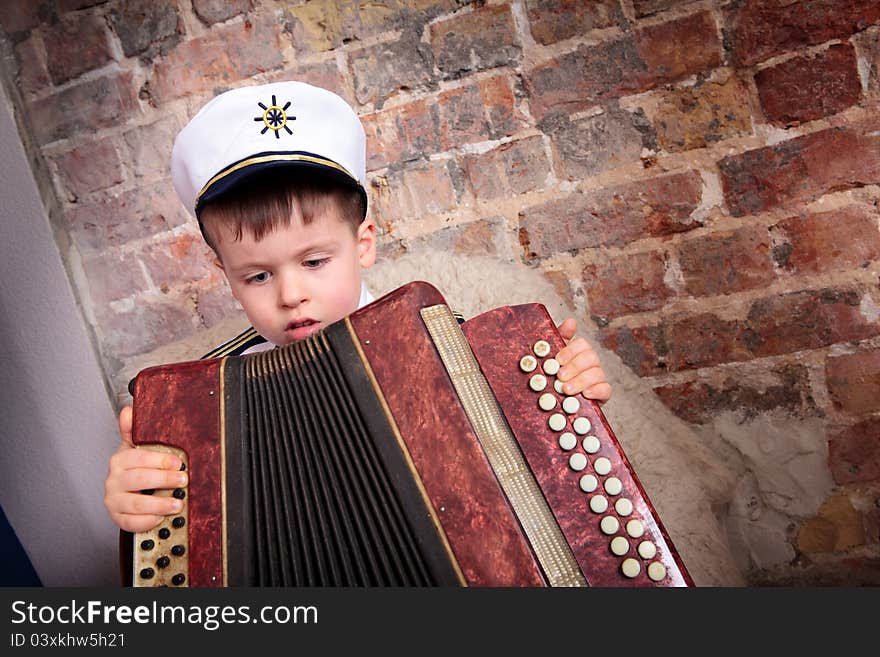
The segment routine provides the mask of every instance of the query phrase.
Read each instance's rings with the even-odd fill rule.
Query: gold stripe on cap
[[[247,167],[263,163],[288,161],[293,162],[299,161],[320,164],[337,170],[348,176],[360,186],[361,184],[349,171],[340,165],[328,159],[308,155],[298,154],[273,154],[263,156],[250,158],[240,162],[228,169],[221,172],[208,181],[196,197],[195,206],[197,207],[201,198],[212,185],[229,175]]]

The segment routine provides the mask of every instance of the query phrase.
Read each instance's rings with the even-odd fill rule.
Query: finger
[[[564,365],[560,369],[557,373],[557,378],[564,383],[568,381],[580,373],[593,369],[599,369],[601,372],[601,365],[595,352],[591,350],[584,350],[576,355]]]
[[[147,449],[129,447],[123,446],[110,458],[110,470],[118,472],[135,469],[152,469],[179,472],[182,465],[181,458],[171,453]]]
[[[585,398],[594,400],[601,404],[607,402],[610,398],[612,394],[612,387],[607,381],[592,385],[581,393]]]
[[[591,345],[583,338],[579,336],[572,340],[562,349],[558,352],[555,358],[561,366],[563,366],[572,360],[575,356],[586,351],[593,351]]]
[[[593,367],[579,372],[569,380],[563,383],[563,393],[567,395],[572,396],[583,392],[599,384],[607,382],[605,375],[601,368],[597,367]]]
[[[575,335],[577,327],[576,321],[572,318],[566,318],[557,328],[562,338],[567,342]]]
[[[118,478],[118,490],[129,492],[153,489],[175,489],[185,487],[188,481],[186,473],[152,468],[140,468],[124,471]]]
[[[107,496],[104,503],[111,515],[148,515],[165,516],[179,513],[183,505],[182,500],[166,495],[147,494],[138,492],[126,492]]]
[[[121,411],[119,415],[119,430],[123,445],[133,446],[132,437],[132,406],[125,406]]]
[[[165,516],[157,515],[112,514],[112,518],[115,524],[125,531],[136,533],[137,532],[145,532],[155,527],[162,522]]]

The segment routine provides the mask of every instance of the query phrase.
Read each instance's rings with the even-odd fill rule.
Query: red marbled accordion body
[[[369,371],[414,471],[409,473],[424,492],[425,513],[434,517],[463,584],[474,586],[545,586],[547,581],[534,552],[478,440],[421,317],[421,308],[446,303],[438,291],[425,282],[405,285],[351,315],[349,323],[365,362],[346,363],[346,367],[364,367]],[[465,322],[462,328],[487,380],[587,582],[591,586],[687,586],[693,583],[597,404],[581,404],[603,445],[599,455],[609,457],[637,516],[642,519],[667,574],[660,582],[650,581],[643,570],[633,579],[621,575],[620,558],[609,551],[610,536],[598,530],[598,516],[591,511],[564,454],[547,428],[545,413],[539,409],[518,362],[536,340],[548,340],[554,354],[564,345],[544,307],[536,304],[496,309]],[[221,389],[220,361],[200,361],[145,369],[134,382],[134,443],[160,443],[182,448],[189,456],[189,586],[215,586],[224,585],[221,487],[224,474],[219,445]]]

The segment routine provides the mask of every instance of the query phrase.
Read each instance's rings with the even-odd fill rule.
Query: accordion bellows
[[[565,344],[542,304],[501,307],[459,324],[440,293],[428,283],[415,281],[392,292],[306,340],[257,354],[160,366],[141,371],[133,383],[133,442],[180,453],[189,471],[189,487],[169,492],[185,500],[184,511],[134,539],[132,581],[135,586],[691,586],[692,580],[598,405],[582,397],[567,398],[555,386],[554,356]]]

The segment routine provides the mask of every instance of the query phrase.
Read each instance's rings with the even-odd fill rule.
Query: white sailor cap
[[[345,100],[328,90],[298,81],[286,81],[262,85],[242,87],[222,93],[207,103],[178,134],[172,150],[171,161],[172,181],[178,195],[191,214],[198,218],[203,205],[242,183],[257,172],[276,167],[311,167],[361,191],[366,209],[365,134],[359,118]]]

